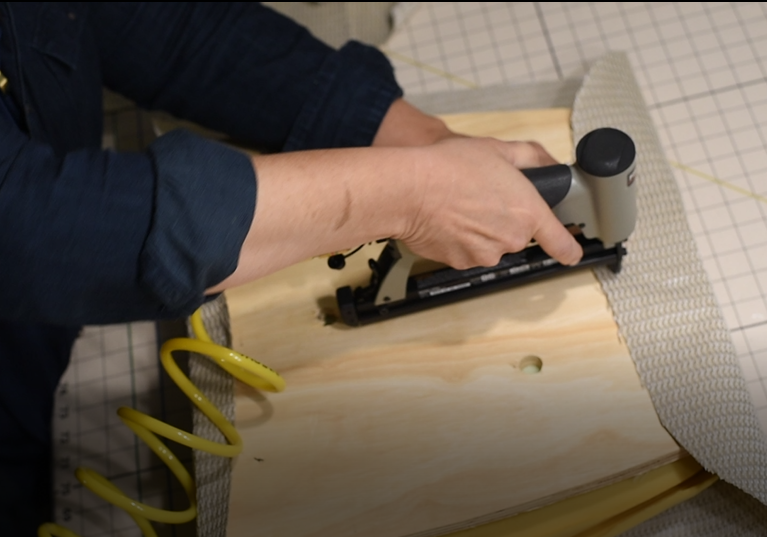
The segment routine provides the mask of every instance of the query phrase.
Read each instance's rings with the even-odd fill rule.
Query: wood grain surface
[[[352,257],[343,272],[328,269],[324,259],[313,259],[227,293],[235,348],[278,370],[288,382],[285,393],[265,395],[239,385],[236,391],[236,422],[247,446],[233,467],[228,536],[372,536],[435,535],[510,516],[633,476],[683,456],[681,450],[659,423],[618,332],[605,297],[592,271],[582,270],[523,287],[360,328],[348,328],[335,321],[334,290],[340,286],[367,283],[366,261],[381,247],[373,245]],[[477,135],[538,140],[559,159],[568,162],[571,151],[567,109],[519,113],[467,114],[447,118],[454,129]],[[542,361],[538,374],[522,371],[531,356]]]

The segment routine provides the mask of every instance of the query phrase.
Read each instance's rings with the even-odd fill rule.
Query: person
[[[0,5],[0,70],[8,80],[0,101],[0,474],[0,510],[6,535],[33,535],[39,523],[51,519],[51,411],[54,391],[81,325],[182,317],[188,315],[212,295],[304,259],[386,237],[401,239],[417,254],[460,268],[495,264],[503,253],[520,250],[534,237],[549,254],[564,264],[576,264],[582,251],[518,169],[554,163],[538,144],[458,137],[441,122],[406,103],[387,59],[376,49],[353,42],[333,51],[298,25],[259,4],[67,3],[4,3]],[[146,109],[163,110],[269,151],[254,157],[180,129],[161,136],[140,153],[102,151],[102,86],[122,94]]]

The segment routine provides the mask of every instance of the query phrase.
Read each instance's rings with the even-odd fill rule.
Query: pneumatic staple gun
[[[592,131],[582,138],[576,149],[576,165],[557,165],[521,171],[533,184],[561,222],[569,228],[583,248],[584,256],[576,267],[560,265],[533,242],[521,252],[505,254],[496,266],[457,270],[448,267],[414,275],[410,272],[418,258],[400,241],[389,240],[378,259],[368,261],[372,272],[369,286],[353,289],[348,286],[337,289],[336,296],[342,320],[350,326],[360,326],[511,287],[585,266],[606,265],[616,273],[620,270],[622,257],[626,252],[623,243],[633,231],[636,219],[635,146],[630,137],[617,129],[603,128]]]

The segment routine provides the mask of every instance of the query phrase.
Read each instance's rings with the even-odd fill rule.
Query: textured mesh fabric
[[[611,54],[599,61],[588,74],[574,104],[572,120],[575,141],[591,130],[604,126],[619,128],[631,136],[637,147],[638,220],[636,229],[627,242],[628,254],[621,273],[617,276],[604,268],[596,271],[644,386],[648,391],[661,421],[674,438],[708,470],[760,500],[767,503],[767,443],[760,428],[730,337],[690,232],[679,192],[625,54]]]
[[[575,142],[594,128],[609,126],[626,131],[637,144],[638,226],[627,243],[629,253],[619,276],[603,268],[596,271],[640,377],[651,398],[659,418],[671,435],[705,468],[736,487],[721,482],[700,495],[627,532],[626,536],[745,536],[767,534],[767,456],[767,444],[761,430],[726,327],[709,282],[697,254],[694,239],[688,227],[681,198],[627,58],[622,54],[609,54],[592,67],[574,101],[572,121]]]

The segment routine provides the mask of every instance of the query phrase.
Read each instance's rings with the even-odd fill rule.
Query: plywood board
[[[367,283],[366,261],[375,245],[351,258],[347,268],[339,272],[328,269],[323,259],[313,259],[228,293],[235,347],[278,370],[288,382],[285,393],[264,395],[238,385],[235,416],[247,448],[234,464],[228,535],[303,536],[396,536],[429,533],[436,528],[456,529],[518,513],[626,478],[680,457],[682,451],[660,425],[617,330],[605,298],[593,273],[585,270],[530,285],[361,328],[348,328],[333,320],[334,290],[342,285]],[[561,160],[568,160],[571,150],[567,111],[455,116],[447,119],[456,130],[508,139],[537,139]],[[528,356],[537,356],[544,365],[538,374],[526,374],[521,367]],[[542,131],[530,131],[530,122]]]

